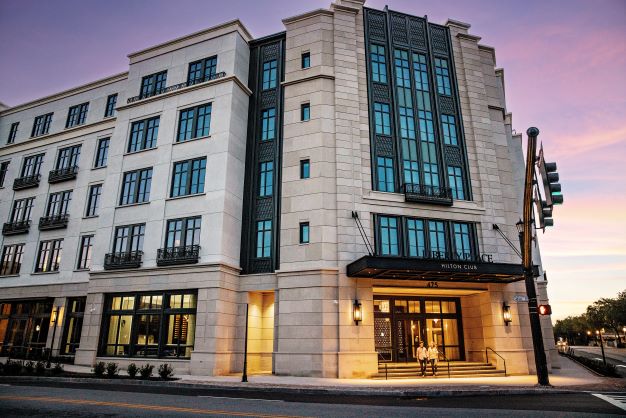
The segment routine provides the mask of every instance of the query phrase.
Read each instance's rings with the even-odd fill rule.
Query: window
[[[375,132],[376,134],[383,135],[391,135],[390,116],[389,105],[387,104],[375,102],[374,105]]]
[[[30,220],[31,218],[32,209],[34,205],[34,197],[22,199],[15,200],[13,206],[11,213],[10,222],[12,223],[25,222]]]
[[[24,250],[24,244],[15,244],[13,245],[5,245],[2,252],[2,259],[0,267],[0,276],[19,274],[21,268],[22,258]]]
[[[310,178],[310,159],[300,160],[300,177],[301,179],[305,179]]]
[[[259,163],[260,165],[259,188],[259,197],[263,197],[272,196],[273,192],[273,161]]]
[[[142,98],[150,97],[161,92],[166,86],[167,71],[157,73],[142,77],[140,96]]]
[[[125,205],[141,203],[149,201],[150,197],[151,182],[153,169],[151,168],[147,168],[145,169],[137,170],[124,173],[120,201],[120,205]]]
[[[417,219],[406,219],[407,237],[407,242],[408,256],[415,257],[425,257],[426,253],[425,233],[424,226],[424,221]]]
[[[387,83],[386,61],[385,56],[385,49],[383,46],[372,44],[370,47],[370,57],[372,72],[372,81],[377,82],[383,83]]]
[[[69,204],[71,200],[72,196],[72,190],[69,190],[50,194],[47,207],[45,216],[49,217],[58,216],[63,216],[68,214]]]
[[[303,52],[301,56],[301,68],[304,69],[310,68],[311,64],[310,59],[310,52]]]
[[[190,63],[189,66],[187,82],[189,86],[190,85],[210,80],[214,78],[216,73],[217,56],[213,56],[208,58]]]
[[[50,272],[59,271],[62,253],[63,239],[56,239],[58,240],[41,241],[38,254],[35,272]]]
[[[201,217],[193,217],[189,218],[177,219],[167,221],[167,226],[165,244],[165,248],[172,248],[195,245],[199,245],[200,241],[201,221]]]
[[[94,167],[96,168],[105,167],[107,164],[110,138],[102,138],[98,140],[96,153],[96,157]]]
[[[400,255],[399,242],[398,219],[395,217],[379,216],[380,246],[380,255],[396,256]]]
[[[155,148],[157,139],[160,117],[155,117],[149,119],[133,122],[131,126],[131,131],[129,143],[127,152],[131,153],[146,149]]]
[[[43,135],[48,134],[52,119],[53,113],[49,113],[49,114],[38,116],[35,118],[31,134],[31,137],[34,137]]]
[[[86,297],[80,297],[78,298],[68,298],[68,301],[66,311],[63,341],[61,349],[61,352],[66,355],[74,355],[79,346],[83,320],[86,301]]]
[[[36,176],[40,174],[40,170],[43,160],[44,154],[38,154],[40,155],[30,156],[25,158],[24,161],[21,174],[21,177],[27,177]]]
[[[99,202],[102,190],[102,184],[96,184],[89,187],[87,202],[87,206],[85,214],[86,217],[96,216],[98,214]]]
[[[275,88],[277,83],[277,60],[272,60],[267,62],[263,63],[262,88],[264,90]]]
[[[394,173],[393,162],[392,158],[384,157],[377,157],[377,166],[378,188],[379,191],[388,192],[394,192],[395,190]]]
[[[257,233],[256,258],[264,258],[271,257],[272,225],[272,221],[270,220],[257,221]]]
[[[154,292],[135,294],[116,294],[107,296],[103,318],[103,336],[99,354],[103,356],[163,358],[190,358],[194,345],[197,297],[195,293]]]
[[[69,110],[65,128],[68,128],[84,124],[85,123],[89,105],[89,103],[85,103],[70,107]]]
[[[116,227],[114,239],[113,252],[116,253],[129,253],[137,251],[142,251],[145,231],[145,224],[137,224],[135,225],[128,225]]]
[[[261,141],[267,141],[275,139],[275,108],[270,108],[262,111],[262,130]]]
[[[174,163],[172,183],[170,197],[175,197],[201,193],[204,192],[205,175],[206,167],[206,157]]]
[[[5,161],[5,162],[0,163],[0,187],[4,187],[4,184],[6,176],[7,170],[8,172],[9,161]]]
[[[401,142],[401,151],[403,178],[404,184],[416,185],[420,184],[419,169],[418,142],[416,137],[415,124],[415,119],[410,74],[409,56],[407,52],[402,50],[394,50],[394,66],[397,89],[397,98],[399,123]]]
[[[453,227],[454,239],[454,258],[460,260],[471,260],[473,255],[472,246],[471,244],[470,225],[465,223],[458,223],[454,222],[456,223],[452,223]]]
[[[305,104],[301,104],[301,121],[309,121],[310,119],[310,104],[308,103],[303,103]]]
[[[209,135],[211,118],[212,106],[211,104],[208,104],[186,109],[180,111],[180,115],[178,131],[177,142],[183,142],[191,139],[203,137]]]
[[[430,254],[432,258],[447,258],[447,249],[446,245],[444,221],[435,221],[429,220],[428,223],[429,238],[430,250]]]
[[[9,135],[7,139],[7,144],[11,144],[15,142],[16,136],[18,130],[19,124],[19,122],[15,122],[11,124]]]
[[[457,136],[456,130],[455,117],[451,115],[442,114],[441,117],[444,142],[447,145],[458,145]]]
[[[449,74],[448,63],[446,59],[439,58],[435,58],[435,70],[436,78],[438,93],[445,95],[451,95],[450,78]]]
[[[299,224],[299,240],[300,244],[307,244],[310,242],[309,239],[309,222],[303,222]]]
[[[461,167],[455,166],[448,166],[448,171],[449,183],[451,188],[452,194],[453,199],[460,200],[465,200],[464,189],[464,184]]]
[[[77,267],[77,269],[89,269],[91,266],[92,252],[94,235],[87,235],[81,237],[80,246],[79,257]]]
[[[104,116],[105,118],[114,116],[116,111],[116,106],[118,95],[117,93],[108,96],[107,99]]]
[[[68,147],[60,149],[58,153],[55,169],[68,169],[77,166],[81,150],[81,145],[76,145],[74,146]]]

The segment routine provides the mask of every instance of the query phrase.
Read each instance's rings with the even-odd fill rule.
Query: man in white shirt
[[[420,341],[419,346],[417,350],[417,357],[420,364],[421,374],[422,377],[426,376],[425,375],[427,365],[428,357],[428,350],[424,345],[423,341]]]

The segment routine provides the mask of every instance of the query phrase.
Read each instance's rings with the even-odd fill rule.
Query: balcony
[[[29,231],[31,220],[24,220],[22,221],[17,221],[4,223],[2,233],[4,236],[21,234],[30,232]]]
[[[41,175],[37,173],[36,175],[26,176],[14,179],[13,190],[19,190],[26,189],[39,186]]]
[[[137,96],[131,97],[127,99],[127,104],[135,103],[135,102],[151,97],[167,93],[185,88],[194,85],[217,79],[222,78],[226,76],[226,72],[219,72],[206,77],[181,83],[160,89],[155,91],[148,94],[141,94]]]
[[[78,171],[78,167],[76,164],[75,166],[62,168],[50,171],[49,174],[48,181],[50,184],[57,183],[69,180],[76,179]]]
[[[406,202],[428,203],[449,206],[453,205],[453,201],[451,188],[412,184],[404,184],[403,186]]]
[[[188,246],[173,247],[158,249],[157,254],[157,266],[166,266],[188,264],[194,264],[198,262],[199,258],[199,253],[200,245],[192,245]]]
[[[39,220],[39,230],[49,230],[66,228],[68,224],[69,220],[69,214],[62,214],[58,215],[52,215],[41,217]]]
[[[141,251],[129,251],[131,252],[109,253],[105,254],[104,267],[105,270],[130,269],[141,267],[143,252]]]

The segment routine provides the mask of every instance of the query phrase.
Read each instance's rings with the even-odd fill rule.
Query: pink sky
[[[391,9],[428,17],[439,24],[450,18],[472,23],[471,33],[482,37],[482,43],[496,48],[498,66],[504,68],[508,108],[513,114],[513,126],[522,133],[530,126],[538,126],[548,160],[558,161],[566,204],[555,209],[555,226],[540,237],[544,265],[549,277],[549,291],[555,319],[582,312],[588,304],[601,297],[613,297],[626,286],[626,2],[620,0],[576,1],[533,0],[521,2],[501,0],[488,1],[388,0]],[[126,70],[128,53],[238,17],[258,37],[284,30],[281,18],[329,5],[330,1],[258,1],[233,0],[226,2],[190,1],[67,0],[62,2],[44,2],[32,0],[1,0],[0,8],[0,101],[14,105]],[[382,10],[386,2],[373,0],[366,4]]]

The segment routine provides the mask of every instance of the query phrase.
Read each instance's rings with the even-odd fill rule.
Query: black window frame
[[[2,161],[4,162],[0,162],[0,188],[4,187],[4,183],[6,179],[6,174],[7,174],[10,161]]]
[[[300,160],[300,179],[306,179],[310,178],[310,159],[304,159]]]
[[[371,78],[373,83],[387,84],[389,75],[387,70],[386,47],[383,45],[375,43],[370,44],[368,59],[369,57],[372,78]],[[384,73],[380,72],[381,66],[384,70]],[[383,50],[381,55],[379,50],[381,47]],[[382,62],[379,60],[382,55]],[[374,52],[374,46],[377,49]]]
[[[91,264],[93,257],[93,241],[96,235],[92,234],[80,235],[78,256],[76,270],[88,270],[91,268]]]
[[[301,54],[301,69],[307,69],[311,67],[311,56],[310,51],[306,51]]]
[[[11,210],[10,217],[10,222],[14,223],[21,222],[25,222],[31,220],[32,211],[34,204],[35,196],[19,199],[14,200]]]
[[[212,115],[212,102],[179,110],[179,117],[176,141],[178,143],[211,136],[210,135],[210,131]],[[204,111],[201,131],[198,127],[198,122],[201,120],[199,114],[202,109]],[[192,113],[191,117],[186,116],[183,118],[184,114]],[[191,124],[191,129],[186,128],[189,123]],[[185,130],[182,130],[183,126],[185,122]]]
[[[108,166],[108,154],[110,146],[110,137],[105,137],[103,138],[99,138],[97,142],[96,151],[95,155],[94,168],[102,168]]]
[[[54,112],[53,112],[42,115],[36,116],[34,120],[33,127],[31,133],[31,137],[37,137],[45,135],[49,133],[50,126],[52,121],[52,119]]]
[[[143,246],[145,235],[145,231],[146,223],[136,223],[138,224],[119,225],[115,227],[114,231],[112,252],[118,254],[127,254],[136,251],[143,251]],[[126,240],[126,244],[123,249],[121,243],[118,247],[118,240]],[[124,229],[128,229],[128,234],[120,236],[119,231],[123,231]]]
[[[63,247],[64,238],[59,239],[45,240],[40,241],[38,248],[34,273],[41,273],[58,272],[60,269]],[[47,258],[44,256],[44,244],[51,244],[49,248],[45,250],[49,255]],[[58,262],[55,260],[58,259]]]
[[[25,243],[15,243],[17,244],[5,245],[3,246],[0,261],[0,276],[4,276],[15,275],[20,274],[24,251]],[[8,250],[12,250],[9,254]]]
[[[19,129],[19,121],[18,121],[11,124],[10,130],[9,134],[7,138],[7,144],[13,144],[15,141],[18,129]]]
[[[144,98],[151,97],[160,93],[167,87],[167,70],[147,75],[142,77],[139,96],[143,99]]]
[[[302,122],[310,121],[311,117],[311,109],[310,102],[306,102],[308,103],[302,103],[300,107],[300,117]]]
[[[187,84],[191,85],[199,83],[213,79],[217,73],[217,54],[209,57],[194,61],[189,63],[188,69],[187,80]],[[196,76],[192,77],[192,73],[195,74],[200,74],[200,77]],[[197,65],[201,66],[197,69],[191,69]],[[210,69],[209,74],[206,73],[207,69]]]
[[[73,195],[73,190],[64,190],[58,192],[50,193],[47,200],[45,214],[46,217],[58,216],[69,215],[69,208]],[[58,201],[55,197],[59,197]]]
[[[21,177],[27,177],[36,176],[40,174],[42,164],[44,159],[45,153],[39,153],[41,154],[32,155],[24,157],[21,170]],[[28,169],[33,166],[32,170]],[[30,164],[31,160],[34,163]]]
[[[309,244],[310,242],[310,224],[307,220],[306,222],[300,222],[299,225],[299,243],[302,244]]]
[[[268,259],[272,257],[273,225],[273,219],[264,219],[256,221],[255,246],[255,259]],[[269,245],[265,246],[266,236],[268,236],[269,241]],[[259,238],[261,238],[261,244],[263,245],[259,246]],[[270,222],[268,227],[267,222]],[[261,251],[259,256],[259,250]]]
[[[140,120],[134,121],[131,123],[127,148],[127,153],[134,153],[156,148],[160,123],[160,116],[156,116]],[[141,136],[138,140],[134,140],[133,136],[136,132],[138,136],[141,134]],[[140,129],[134,128],[141,125]],[[148,136],[150,133],[150,139]]]
[[[202,216],[194,216],[190,217],[168,219],[166,224],[164,244],[164,248],[168,249],[172,249],[180,247],[185,247],[195,245],[199,245],[200,243],[202,223]],[[180,231],[179,245],[170,245],[170,237],[174,243],[176,231]],[[170,226],[178,222],[181,222],[181,229],[171,229]],[[188,243],[188,239],[191,232],[191,243]],[[199,220],[199,224],[195,223]],[[174,237],[170,235],[174,233]]]
[[[147,167],[145,168],[123,172],[120,192],[119,205],[122,206],[134,205],[142,203],[146,203],[150,201],[151,187],[151,183],[153,175],[153,167]]]
[[[260,140],[263,142],[276,140],[276,107],[271,107],[261,110],[261,133]]]
[[[262,70],[261,83],[263,91],[272,89],[276,88],[278,79],[278,64],[276,59],[263,62],[262,66]]]
[[[107,95],[107,99],[105,109],[104,118],[115,116],[116,110],[116,106],[118,95],[118,93],[115,93],[108,96]]]
[[[87,203],[85,211],[85,217],[93,217],[98,216],[99,203],[102,192],[103,183],[93,184],[89,186],[88,191],[87,199]]]
[[[66,355],[75,355],[76,351],[79,347],[86,302],[86,297],[67,298],[66,312],[63,330],[61,354]]]
[[[78,165],[82,147],[81,143],[76,145],[69,146],[58,149],[57,156],[55,163],[55,170],[68,169]]]
[[[199,157],[199,158],[177,161],[173,163],[172,170],[172,182],[170,186],[170,198],[198,195],[204,193],[206,173],[206,167],[207,157]],[[174,192],[177,175],[177,167],[183,164],[188,164],[187,168],[185,172],[187,181],[184,185],[184,192],[175,195]],[[194,168],[194,162],[204,162],[203,167],[202,165],[197,169]],[[194,192],[191,191],[194,183],[194,176],[196,176],[196,186],[198,190]],[[179,186],[181,189],[183,186]]]
[[[86,119],[89,107],[89,102],[85,102],[71,107],[69,108],[65,126],[66,129],[82,125],[86,123]]]
[[[258,197],[269,197],[273,196],[274,192],[274,161],[261,161],[259,164],[259,172],[258,193]]]

